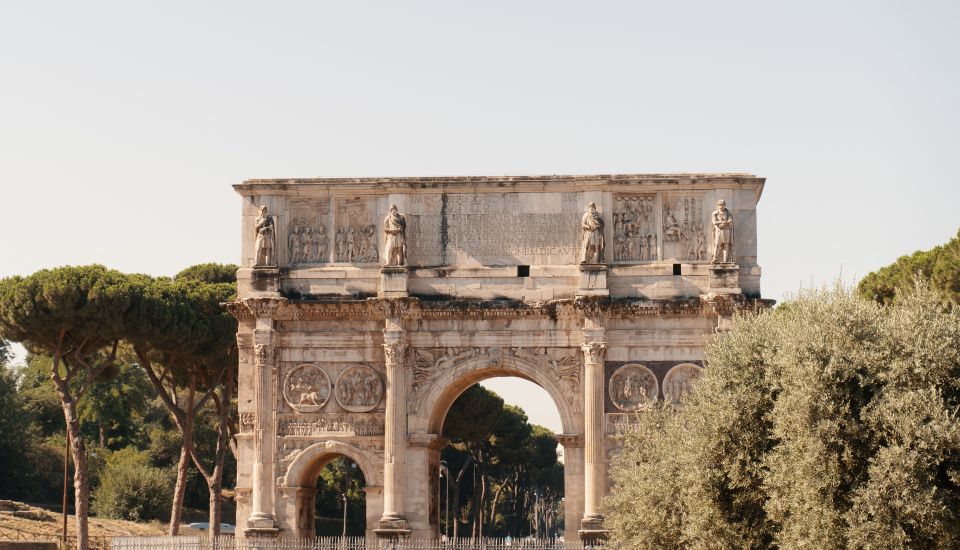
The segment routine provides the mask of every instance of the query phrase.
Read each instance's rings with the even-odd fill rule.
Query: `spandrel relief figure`
[[[734,221],[730,211],[726,208],[725,201],[721,199],[717,203],[716,209],[711,216],[711,220],[714,230],[714,242],[712,258],[712,263],[729,263],[733,262],[733,255]]]
[[[383,224],[386,254],[385,253],[386,266],[406,266],[406,224],[405,217],[399,213],[396,204],[390,206],[389,212],[385,218]]]
[[[581,220],[582,238],[582,243],[580,259],[580,263],[585,264],[598,264],[603,262],[604,243],[603,230],[603,221],[594,202],[590,202]]]
[[[254,267],[260,267],[275,266],[274,252],[276,248],[275,223],[273,217],[269,215],[267,206],[261,206],[259,215],[254,222],[254,230],[256,235],[255,242],[255,258]]]

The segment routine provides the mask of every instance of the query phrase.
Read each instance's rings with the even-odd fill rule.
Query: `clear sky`
[[[470,175],[747,171],[768,178],[758,212],[759,255],[765,296],[777,299],[805,284],[829,282],[841,274],[849,283],[905,253],[946,242],[960,227],[960,185],[954,172],[960,149],[960,3],[954,2],[668,2],[173,2],[38,2],[0,2],[0,186],[4,207],[0,276],[29,273],[43,267],[98,262],[123,270],[165,275],[203,261],[239,262],[240,201],[230,185],[255,177]]]

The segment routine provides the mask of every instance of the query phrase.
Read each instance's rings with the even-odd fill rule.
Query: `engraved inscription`
[[[516,193],[419,195],[411,197],[410,210],[407,214],[409,261],[418,265],[464,264],[503,265],[526,264],[576,264],[580,243],[580,216],[576,193],[564,193],[552,201],[545,200],[539,204],[533,194]]]

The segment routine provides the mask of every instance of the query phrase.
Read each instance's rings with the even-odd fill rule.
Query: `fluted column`
[[[605,491],[606,463],[604,424],[604,360],[606,347],[603,328],[595,328],[585,332],[585,342],[582,347],[584,355],[584,515],[581,525],[580,536],[584,539],[592,539],[604,536],[603,523],[603,516],[600,512],[600,505]]]
[[[410,533],[404,513],[404,493],[407,433],[405,362],[407,345],[398,319],[388,320],[388,327],[384,332],[384,350],[386,373],[386,384],[383,513],[377,531],[378,535],[388,537],[399,536]]]
[[[275,408],[274,382],[277,377],[276,367],[277,351],[274,324],[274,315],[279,307],[285,303],[285,298],[249,298],[243,302],[255,317],[256,323],[254,331],[254,398],[256,410],[254,417],[254,439],[255,455],[252,475],[251,512],[247,522],[247,531],[252,534],[273,534],[278,530],[274,512],[274,485],[275,439]]]

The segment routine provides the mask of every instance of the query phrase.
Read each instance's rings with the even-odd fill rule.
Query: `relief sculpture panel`
[[[329,262],[329,237],[326,222],[329,218],[329,200],[295,200],[290,203],[289,211],[290,219],[287,230],[287,249],[289,264],[312,264]]]
[[[664,196],[663,203],[662,223],[663,229],[663,257],[668,258],[692,261],[705,261],[709,259],[707,255],[707,235],[709,229],[705,221],[702,195],[690,196],[668,196]]]
[[[539,194],[531,193],[495,193],[463,194],[419,194],[410,197],[409,211],[405,213],[408,226],[408,262],[412,265],[567,265],[577,263],[580,243],[580,220],[582,212],[576,193]]]
[[[335,235],[335,256],[337,262],[352,263],[370,263],[377,262],[379,258],[378,249],[378,237],[377,220],[375,220],[375,204],[372,200],[360,198],[343,199],[336,200],[337,208],[336,214],[337,220],[337,227]]]
[[[701,376],[703,369],[697,365],[691,364],[680,364],[673,367],[665,376],[663,382],[663,386],[664,400],[676,406],[681,404],[683,399],[688,395],[692,393],[695,381]]]
[[[657,231],[655,217],[655,194],[617,194],[614,201],[614,261],[652,261],[658,259]]]
[[[330,379],[323,369],[313,364],[302,364],[290,370],[286,376],[283,385],[283,397],[287,404],[293,409],[299,412],[314,412],[320,410],[326,403],[330,397],[331,389]]]
[[[344,409],[351,412],[368,412],[378,406],[383,396],[383,383],[378,373],[371,367],[364,365],[352,365],[343,370],[338,377],[335,386],[335,397],[338,404]]]
[[[628,364],[616,370],[610,378],[608,389],[609,395],[614,405],[622,411],[629,412],[641,410],[654,402],[659,395],[657,378],[652,371],[642,364]]]

